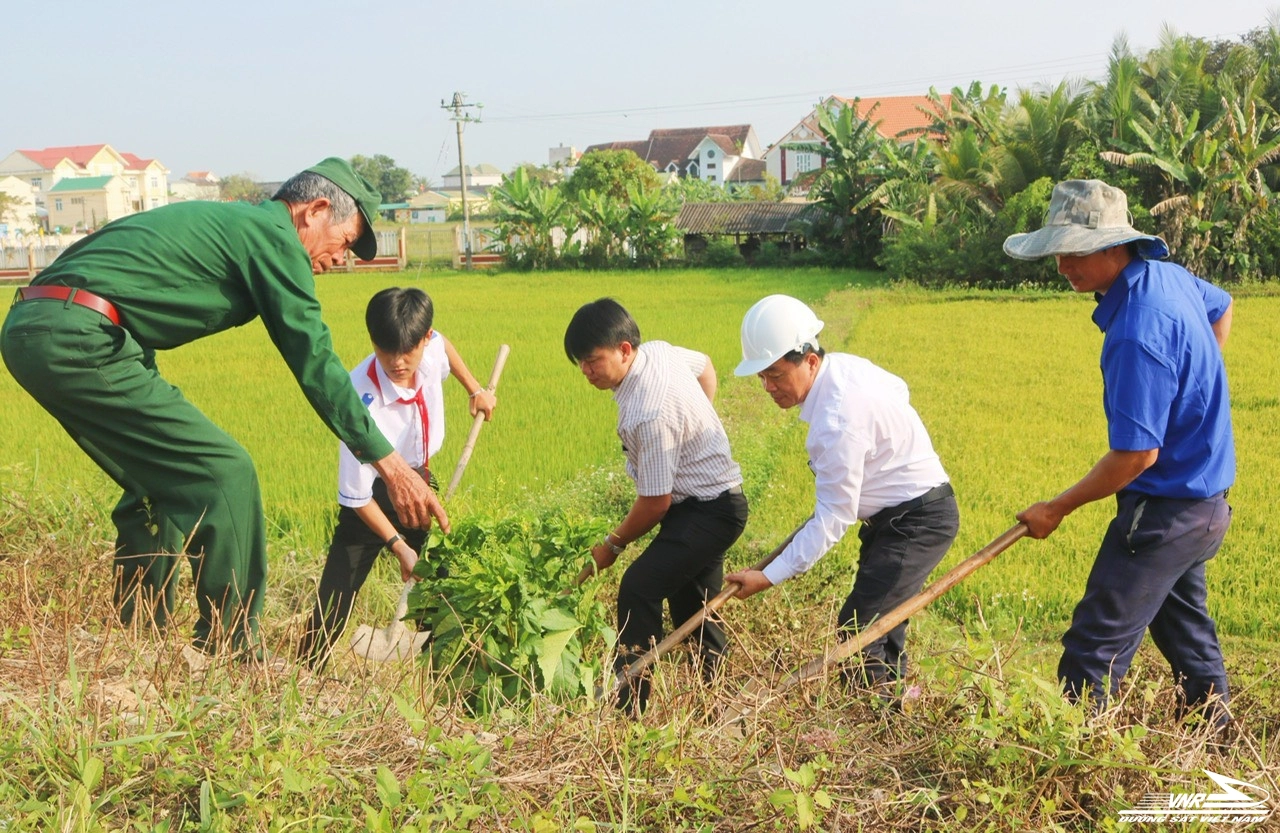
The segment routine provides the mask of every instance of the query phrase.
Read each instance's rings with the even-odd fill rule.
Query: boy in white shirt
[[[451,372],[469,392],[471,414],[483,413],[490,420],[497,398],[478,383],[450,342],[432,328],[434,309],[428,294],[417,288],[387,288],[374,295],[366,308],[366,324],[374,349],[350,374],[357,393],[383,434],[434,490],[439,486],[428,468],[430,456],[439,450],[444,438],[443,381]],[[402,526],[389,500],[385,485],[371,465],[361,464],[344,444],[339,446],[339,516],[325,564],[312,617],[299,647],[299,656],[314,668],[323,667],[344,627],[357,594],[382,549],[389,549],[400,562],[402,579],[409,581],[427,532]]]

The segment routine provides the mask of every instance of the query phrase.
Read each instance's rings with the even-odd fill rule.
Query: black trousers
[[[658,534],[623,574],[618,593],[619,652],[614,669],[620,670],[664,637],[663,602],[668,602],[672,621],[678,626],[700,611],[706,600],[722,590],[724,554],[743,532],[748,516],[748,504],[743,494],[727,492],[713,499],[701,501],[690,498],[672,505],[660,525]],[[719,624],[711,617],[689,638],[698,644],[705,677],[713,675],[727,647],[727,638]],[[619,707],[630,708],[633,694],[639,709],[643,709],[649,696],[649,681],[641,679],[633,692],[624,692]]]
[[[900,514],[890,510],[876,514],[874,523],[863,522],[859,530],[861,545],[859,562],[852,589],[839,614],[839,626],[844,632],[862,630],[878,617],[919,592],[928,576],[944,557],[958,532],[960,515],[953,495]],[[864,647],[862,653],[862,680],[852,680],[871,687],[906,677],[908,666],[905,642],[908,623],[904,621],[882,638]]]
[[[328,552],[311,618],[298,649],[298,656],[314,668],[322,668],[330,657],[333,644],[342,634],[358,592],[366,580],[378,556],[384,548],[384,541],[372,532],[353,509],[342,506]],[[410,546],[420,555],[427,536],[426,530],[406,528],[401,522],[390,500],[384,481],[379,477],[373,485],[373,499]],[[433,473],[426,473],[426,479],[433,490],[439,489]]]

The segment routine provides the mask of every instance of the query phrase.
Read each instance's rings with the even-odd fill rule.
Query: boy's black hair
[[[601,348],[617,348],[624,342],[629,342],[634,347],[639,347],[641,343],[639,327],[629,313],[617,302],[610,298],[602,298],[579,307],[565,331],[564,342],[565,352],[570,362],[575,364],[594,351]]]
[[[374,345],[385,352],[400,354],[412,352],[431,331],[434,314],[433,304],[426,292],[416,288],[401,288],[393,287],[379,291],[369,301],[366,309],[365,322],[370,338]]]

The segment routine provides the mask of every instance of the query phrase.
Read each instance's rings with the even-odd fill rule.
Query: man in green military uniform
[[[18,294],[0,332],[0,351],[12,375],[125,491],[112,516],[117,532],[115,601],[126,624],[137,614],[163,626],[172,607],[177,556],[163,554],[186,552],[192,568],[199,611],[193,642],[202,651],[255,649],[267,573],[265,527],[258,479],[247,452],[184,398],[157,370],[154,354],[259,318],[319,417],[358,458],[377,468],[405,525],[427,528],[433,515],[446,531],[449,521],[434,493],[392,448],[357,397],[322,319],[313,276],[341,261],[348,248],[364,260],[377,254],[372,224],[381,196],[343,160],[331,157],[286,182],[272,200],[260,205],[187,201],[118,219],[70,248]]]

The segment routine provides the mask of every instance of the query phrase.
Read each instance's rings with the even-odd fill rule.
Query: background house
[[[500,184],[503,177],[502,171],[495,166],[483,163],[475,166],[467,165],[467,188],[469,193],[468,200],[470,200],[470,191],[486,192],[489,188]],[[459,166],[456,166],[442,176],[442,186],[439,190],[444,192],[455,191],[460,191],[462,185]]]
[[[23,236],[37,232],[38,226],[33,218],[37,213],[37,207],[34,200],[34,189],[29,182],[12,176],[0,176],[0,192],[8,197],[12,204],[9,210],[0,214],[0,243],[14,243]]]
[[[168,169],[156,160],[143,158],[131,153],[120,153],[107,144],[89,145],[52,147],[41,149],[16,150],[0,160],[0,176],[11,175],[27,181],[35,190],[34,198],[37,207],[48,208],[46,195],[64,179],[118,177],[131,213],[168,204]]]
[[[75,177],[62,179],[47,192],[48,221],[51,227],[78,230],[95,230],[110,221],[136,212],[133,207],[132,192],[127,181],[122,177],[108,175],[96,177]]]
[[[697,127],[652,130],[647,139],[634,141],[617,141],[589,146],[583,155],[599,150],[629,150],[651,165],[660,174],[702,179],[722,185],[733,180],[735,169],[745,161],[759,159],[761,155],[759,142],[752,125],[731,125],[727,126]]]
[[[451,201],[449,196],[438,191],[427,191],[416,195],[408,200],[405,210],[396,212],[396,221],[412,223],[445,223],[451,205]],[[460,207],[460,192],[457,197]],[[472,199],[469,193],[468,200]]]
[[[825,144],[818,127],[818,114],[821,108],[834,110],[846,105],[853,107],[859,118],[866,119],[872,108],[876,108],[871,117],[877,132],[884,138],[912,142],[918,133],[931,125],[936,106],[927,96],[905,96],[870,98],[848,98],[829,96],[765,152],[763,156],[767,172],[785,186],[793,182],[799,177],[822,166],[822,157],[812,146]],[[941,100],[943,108],[949,105],[950,95],[942,95]]]
[[[180,179],[170,182],[169,187],[171,198],[176,201],[195,200],[208,200],[215,201],[221,199],[221,179],[209,171],[190,171]]]
[[[548,150],[548,166],[556,170],[562,171],[573,168],[582,154],[577,148],[571,145],[567,146],[562,144]]]

